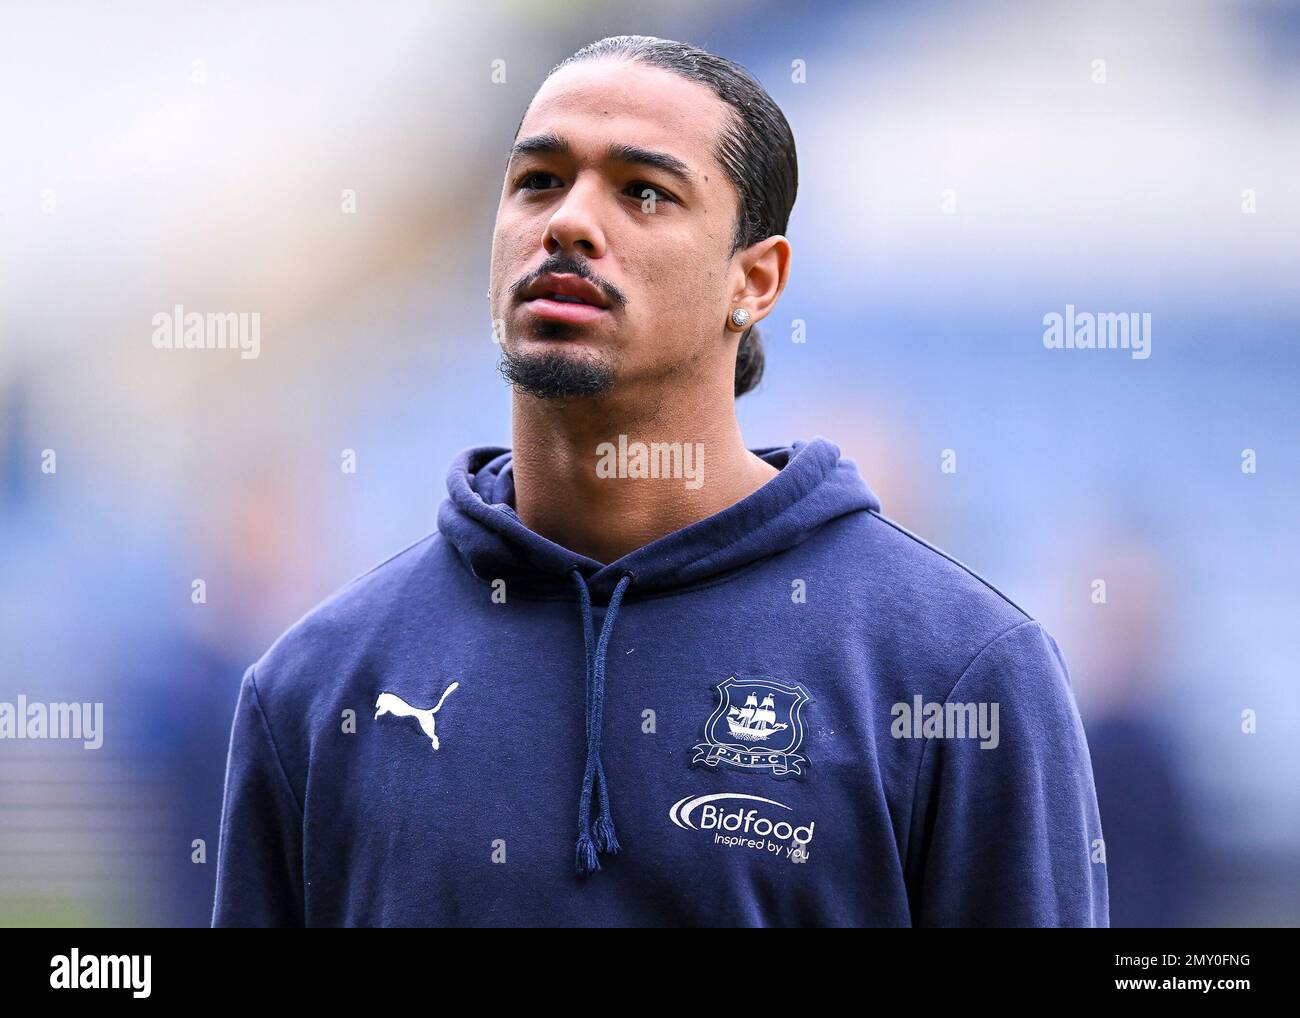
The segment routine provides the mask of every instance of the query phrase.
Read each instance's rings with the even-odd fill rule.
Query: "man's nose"
[[[553,254],[558,248],[568,252],[577,251],[589,258],[601,258],[605,249],[605,238],[600,225],[601,208],[598,182],[593,180],[588,182],[578,181],[570,189],[552,215],[547,225],[543,243],[548,254]]]

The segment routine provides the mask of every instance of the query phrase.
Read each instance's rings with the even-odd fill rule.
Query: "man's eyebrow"
[[[522,155],[542,154],[569,155],[571,150],[567,141],[560,136],[550,133],[546,133],[528,137],[518,141],[513,145],[509,155],[509,162]]]
[[[677,157],[669,154],[650,150],[626,143],[613,143],[606,149],[605,157],[608,161],[629,163],[652,166],[670,175],[689,186],[694,184],[694,175],[687,164]]]
[[[606,161],[636,164],[654,167],[678,180],[688,186],[694,186],[695,175],[684,161],[673,155],[626,143],[613,143],[605,150],[604,157]],[[572,150],[566,139],[552,133],[545,133],[524,138],[513,145],[510,155],[511,161],[522,155],[541,154],[569,156]]]

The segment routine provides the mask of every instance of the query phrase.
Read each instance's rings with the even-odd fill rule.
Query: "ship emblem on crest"
[[[769,678],[739,678],[731,676],[716,686],[718,704],[705,725],[703,742],[695,746],[691,764],[712,768],[724,764],[744,770],[767,772],[778,778],[804,777],[809,760],[798,752],[805,735],[800,710],[812,699],[802,686]]]

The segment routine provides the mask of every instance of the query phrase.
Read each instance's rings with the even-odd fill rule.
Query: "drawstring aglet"
[[[608,815],[602,814],[593,825],[592,839],[601,854],[618,854],[620,850],[612,820]]]
[[[575,868],[578,875],[583,876],[600,869],[596,847],[591,836],[584,834],[578,838],[576,849]]]

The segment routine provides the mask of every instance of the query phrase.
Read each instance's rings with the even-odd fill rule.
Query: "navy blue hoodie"
[[[878,500],[833,442],[820,438],[755,452],[780,471],[741,502],[604,565],[528,531],[515,512],[510,450],[471,448],[454,462],[435,532],[354,580],[296,623],[245,673],[231,730],[212,925],[779,926],[1107,926],[1107,874],[1089,753],[1060,650],[1044,628],[977,575],[880,515]]]

